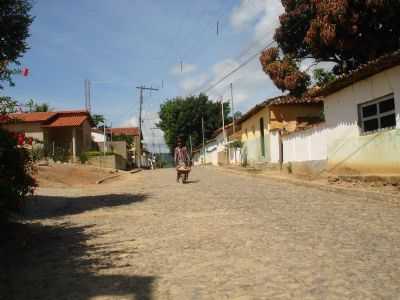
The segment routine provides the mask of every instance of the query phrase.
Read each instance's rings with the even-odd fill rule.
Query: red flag
[[[24,77],[27,77],[29,74],[29,69],[27,68],[22,68],[21,72]]]

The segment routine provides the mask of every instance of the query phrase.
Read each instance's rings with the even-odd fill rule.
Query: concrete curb
[[[309,182],[302,180],[269,174],[263,173],[253,173],[243,170],[235,170],[227,168],[216,168],[215,169],[232,173],[240,175],[257,177],[261,178],[262,177],[281,182],[284,181],[295,185],[302,186],[310,187],[329,192],[337,192],[341,193],[345,195],[352,196],[360,198],[392,202],[400,205],[400,197],[393,194],[383,193],[371,191],[366,191],[362,189],[351,189],[343,187],[332,186],[324,184],[312,182]]]
[[[121,174],[115,174],[108,176],[101,179],[97,181],[96,180],[96,184],[100,184],[103,183],[108,180],[111,179],[121,176]]]

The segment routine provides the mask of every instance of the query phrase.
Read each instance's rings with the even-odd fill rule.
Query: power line
[[[261,52],[267,48],[271,47],[275,42],[276,41],[272,40],[270,42],[261,49],[255,53],[243,62],[237,67],[223,76],[222,78],[213,83],[208,87],[203,90],[203,92],[202,89],[195,89],[196,93],[199,91],[201,91],[200,93],[206,93],[217,86],[226,79],[238,71],[249,63],[258,56]],[[301,20],[297,23],[291,28],[294,28],[299,25]],[[190,93],[194,95],[194,92]]]
[[[203,90],[202,89],[198,89],[191,93],[192,94],[197,93],[199,90],[200,92],[201,93],[206,93],[211,90],[217,86],[226,79],[235,73],[248,64],[254,59],[265,49],[271,46],[275,41],[272,41],[261,49],[252,55],[238,66],[226,74],[221,78],[215,82],[213,83],[208,87]]]

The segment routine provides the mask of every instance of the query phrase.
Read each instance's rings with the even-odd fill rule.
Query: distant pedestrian
[[[187,182],[188,178],[188,175],[190,171],[190,159],[186,146],[184,146],[181,138],[177,138],[177,146],[175,149],[174,157],[177,173],[177,177],[176,179],[178,183],[179,181],[181,176],[183,176],[183,183]]]

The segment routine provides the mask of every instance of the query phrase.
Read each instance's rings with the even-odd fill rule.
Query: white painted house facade
[[[400,51],[391,54],[384,56],[340,77],[332,83],[320,90],[317,95],[324,97],[324,106],[325,122],[303,131],[297,131],[283,137],[283,163],[299,164],[313,172],[327,171],[333,173],[353,175],[362,174],[400,174]]]
[[[333,88],[325,92],[324,108],[326,118],[328,171],[332,172],[361,173],[400,173],[400,52],[374,62],[369,66],[363,67],[371,71],[359,79],[356,77],[357,71],[354,72],[354,82],[342,88]],[[383,68],[377,72],[376,68]]]

